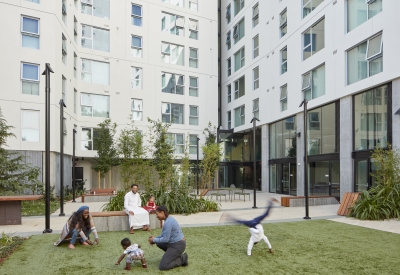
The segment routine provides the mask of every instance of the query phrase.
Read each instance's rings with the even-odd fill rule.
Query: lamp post
[[[65,103],[64,102],[62,98],[59,102],[60,106],[60,212],[59,216],[65,216],[64,209],[64,107],[66,107]]]
[[[196,175],[197,193],[198,196],[199,194],[199,141],[200,139],[197,135],[197,158],[196,167],[197,165],[196,172],[197,172]]]
[[[45,229],[42,233],[51,233],[53,229],[50,229],[50,73],[54,73],[49,63],[46,63],[44,72],[41,74],[45,76],[45,196],[46,200],[45,205]]]
[[[307,169],[308,159],[308,151],[307,144],[308,146],[307,137],[307,103],[308,103],[307,99],[304,99],[299,106],[299,107],[304,106],[304,128],[303,132],[304,132],[303,136],[304,140],[304,174],[305,202],[305,210],[306,214],[304,218],[305,219],[311,219],[309,216],[309,208],[308,187],[308,173]]]
[[[260,121],[256,117],[252,117],[254,118],[249,122],[252,123],[253,123],[253,186],[254,192],[253,196],[254,206],[251,208],[257,208],[256,203],[256,188],[257,190],[256,183],[256,144],[256,132],[255,134],[256,128],[256,121]]]
[[[72,192],[73,198],[72,202],[76,202],[75,199],[75,135],[77,132],[74,128],[73,131],[73,149],[72,166]]]

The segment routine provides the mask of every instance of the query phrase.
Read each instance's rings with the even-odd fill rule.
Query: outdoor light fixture
[[[253,193],[254,201],[254,206],[251,208],[257,208],[256,205],[256,148],[255,150],[256,143],[256,121],[260,121],[256,117],[252,117],[254,118],[249,122],[252,123],[253,123],[253,183],[254,195]]]
[[[308,102],[306,98],[301,102],[302,103],[298,106],[300,107],[304,105],[304,126],[303,124],[304,130],[304,184],[305,192],[304,190],[305,196],[305,207],[306,215],[303,219],[311,219],[309,216],[309,209],[308,190],[308,179],[307,168],[308,158],[307,139],[307,104]]]
[[[66,107],[65,103],[64,102],[62,98],[59,102],[60,108],[60,212],[59,216],[65,216],[64,209],[64,107]]]

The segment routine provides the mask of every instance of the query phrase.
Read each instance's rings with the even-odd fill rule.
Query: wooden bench
[[[286,197],[281,197],[281,206],[290,207],[300,207],[305,206],[305,196],[288,196]],[[329,196],[309,196],[309,206],[328,205],[335,204],[339,204],[335,197]]]
[[[42,195],[22,195],[20,196],[0,196],[0,225],[15,225],[22,224],[22,209],[21,202],[29,200],[37,200],[43,197]]]
[[[349,212],[349,208],[353,206],[354,204],[358,199],[361,193],[362,192],[345,192],[342,200],[338,211],[337,214],[343,216],[347,216]]]
[[[85,200],[86,198],[86,202],[108,202],[110,198],[116,195],[116,190],[113,188],[104,189],[91,189],[89,190],[89,194],[83,194],[80,201],[85,202]]]
[[[89,195],[90,194],[94,195],[109,194],[114,194],[116,193],[116,189],[114,188],[107,188],[103,189],[90,189]]]
[[[125,211],[110,211],[108,212],[90,212],[90,214],[93,218],[96,229],[100,232],[109,231],[127,231],[130,229],[128,216]],[[155,213],[149,213],[149,225],[150,229],[162,228],[162,221],[158,220]]]

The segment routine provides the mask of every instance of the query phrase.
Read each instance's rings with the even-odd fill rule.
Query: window
[[[287,47],[285,47],[285,48],[281,50],[281,74],[285,74],[283,73],[287,72]]]
[[[97,17],[106,18],[110,18],[110,0],[81,0],[81,12],[85,14],[92,15]]]
[[[77,43],[78,31],[78,22],[75,16],[74,17],[74,39],[75,43]]]
[[[259,7],[258,2],[253,8],[252,20],[253,22],[253,28],[258,25],[259,21]]]
[[[133,35],[132,34],[131,49],[131,55],[134,57],[141,58],[142,56],[142,37],[137,36]]]
[[[140,99],[132,99],[131,107],[132,115],[132,120],[138,121],[142,121],[143,115],[143,101]]]
[[[321,4],[324,0],[303,0],[303,18],[304,18],[314,10],[317,6]]]
[[[184,154],[185,152],[185,141],[184,134],[177,134],[167,133],[167,138],[170,143],[174,148],[174,153],[177,154]]]
[[[236,99],[241,97],[245,95],[245,76],[242,76],[242,77],[234,82],[235,91],[234,98]]]
[[[66,102],[66,79],[62,74],[62,98],[64,102],[65,104]]]
[[[255,90],[259,88],[259,67],[257,67],[253,69],[253,90]]]
[[[81,78],[83,82],[91,83],[95,84],[110,85],[110,64],[105,62],[93,61],[95,60],[82,59],[82,63]]]
[[[66,24],[67,6],[65,2],[67,1],[66,0],[62,0],[62,19],[65,24]]]
[[[62,61],[66,66],[67,58],[67,53],[66,40],[66,36],[65,38],[64,34],[62,34]]]
[[[325,35],[324,26],[324,18],[314,25],[304,33],[303,34],[303,60],[305,60],[322,49],[324,48],[324,33]]]
[[[198,9],[198,0],[189,0],[189,9],[192,10],[197,11]]]
[[[244,47],[239,50],[239,51],[234,54],[235,60],[235,71],[239,70],[241,68],[245,65],[245,47]]]
[[[184,76],[182,75],[173,74],[169,73],[164,73],[164,71],[161,75],[162,79],[161,78],[162,86],[162,92],[183,95],[184,93]]]
[[[184,17],[173,14],[162,12],[162,17],[161,22],[162,30],[163,32],[167,32],[174,35],[180,36],[184,36]]]
[[[243,9],[245,2],[244,0],[234,0],[234,14],[235,16]]]
[[[227,88],[227,102],[230,103],[231,101],[231,85],[228,85]]]
[[[287,110],[287,85],[280,87],[280,99],[281,107],[281,111],[283,111]]]
[[[166,63],[174,64],[179,65],[184,65],[184,47],[182,46],[177,45],[164,42],[162,42],[161,47],[162,57],[162,61]]]
[[[229,24],[231,20],[231,5],[229,4],[226,9],[226,14],[227,24]]]
[[[97,128],[82,128],[81,135],[81,150],[97,150],[97,145],[100,132],[101,131]]]
[[[231,111],[228,111],[227,115],[227,119],[228,129],[229,129],[233,128],[231,126]]]
[[[197,135],[189,135],[189,154],[197,154]]]
[[[39,49],[39,19],[28,17],[23,16],[21,20],[22,20],[21,25],[22,43],[22,47],[25,47],[35,49]]]
[[[74,77],[77,78],[77,56],[75,52],[74,53],[74,70],[73,74],[74,72]]]
[[[198,96],[198,78],[196,77],[189,77],[190,81],[189,92],[189,96],[199,97]]]
[[[27,0],[25,1],[36,3],[40,3],[40,0]]]
[[[287,10],[285,9],[280,15],[280,34],[282,38],[285,34],[286,36],[287,30]]]
[[[81,93],[81,115],[83,116],[100,117],[109,118],[109,100],[110,102],[109,96],[107,96],[92,94]]]
[[[142,6],[137,5],[133,4],[132,5],[132,25],[141,27],[142,25]]]
[[[382,0],[368,0],[364,1],[354,0],[347,0],[347,31],[349,32],[373,17],[382,11]]]
[[[190,111],[189,118],[189,125],[199,125],[199,120],[198,122],[199,115],[198,106],[189,106]]]
[[[231,34],[230,30],[227,34],[226,41],[227,46],[227,50],[229,50],[231,47]]]
[[[108,52],[110,51],[110,35],[109,30],[103,29],[98,28],[82,24],[82,34],[81,43],[82,47],[97,50]]]
[[[257,34],[257,36],[253,38],[253,58],[255,58],[259,56],[259,37]]]
[[[296,157],[296,117],[294,116],[279,121],[269,125],[269,159],[278,159],[288,157]]]
[[[237,127],[245,124],[245,107],[244,105],[239,107],[234,110],[235,112],[235,127]]]
[[[244,37],[245,33],[245,22],[244,17],[238,24],[234,26],[233,33],[234,42],[235,44]]]
[[[347,51],[347,84],[349,85],[371,76],[372,76],[383,71],[383,51],[382,32],[355,47]]]
[[[189,38],[193,39],[198,40],[198,21],[193,19],[189,19],[189,29],[190,35],[189,33]]]
[[[175,6],[183,7],[184,5],[184,0],[162,0],[162,2],[168,3]]]
[[[304,97],[308,100],[310,100],[321,96],[325,94],[325,65],[323,65],[316,68],[312,70],[313,71],[308,72],[302,76],[302,90],[304,93]]]
[[[131,67],[131,88],[136,89],[142,89],[142,68],[135,67]]]
[[[77,91],[78,90],[74,89],[74,113],[77,114],[77,102],[78,98]]]
[[[230,76],[231,74],[231,59],[230,57],[227,61],[227,75]]]
[[[22,141],[33,142],[39,142],[40,140],[40,111],[30,110],[21,110],[21,139]]]
[[[254,101],[253,99],[253,119],[254,117],[258,119],[259,119],[259,99],[255,99]]]
[[[198,68],[198,49],[192,48],[190,48],[189,65],[190,67],[194,68]]]
[[[179,124],[184,124],[184,106],[183,104],[163,103],[162,104],[162,122],[166,123]]]
[[[22,63],[21,66],[21,76],[22,90],[22,94],[35,95],[39,95],[39,65],[26,63]]]

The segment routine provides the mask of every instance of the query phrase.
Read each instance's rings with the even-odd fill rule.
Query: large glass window
[[[305,60],[322,49],[324,48],[325,44],[325,29],[324,25],[325,19],[323,19],[314,25],[304,33],[303,34],[303,60]]]
[[[353,48],[347,51],[347,79],[348,85],[356,82],[383,71],[383,51],[382,32],[378,35],[373,37]]]
[[[297,142],[296,127],[296,118],[297,117],[293,116],[274,123],[269,126],[269,134],[270,138],[269,141],[270,155],[270,159],[276,159],[288,157],[296,157],[296,146]]]
[[[21,66],[21,78],[22,90],[22,94],[37,95],[39,95],[39,65],[26,63],[22,63]]]
[[[322,107],[308,111],[307,131],[308,143],[308,154],[311,155],[323,154],[334,153],[336,152],[336,129],[336,110],[335,106],[336,102]]]
[[[179,65],[184,65],[184,47],[182,46],[177,45],[164,42],[163,41],[161,46],[162,46],[161,50],[162,54],[162,61],[166,63],[174,64]]]
[[[162,122],[166,123],[179,124],[184,124],[184,106],[183,104],[163,103],[162,104]]]
[[[131,67],[131,88],[136,89],[142,89],[142,68],[135,67]]]
[[[193,19],[189,19],[189,38],[193,39],[198,40],[198,21]]]
[[[257,36],[253,38],[253,58],[255,58],[259,56],[259,37],[257,34]]]
[[[285,9],[280,15],[280,32],[282,38],[285,34],[286,36],[287,30],[287,10]]]
[[[231,74],[231,59],[230,57],[227,61],[227,75],[230,76]]]
[[[100,117],[108,118],[109,116],[109,107],[110,97],[101,95],[91,94],[81,93],[81,115],[83,116]]]
[[[226,14],[227,24],[229,24],[231,20],[231,5],[229,4],[226,9]]]
[[[184,0],[160,0],[163,2],[168,3],[172,5],[180,7],[184,7]]]
[[[81,78],[83,82],[98,84],[109,85],[110,83],[110,64],[105,62],[93,61],[95,60],[82,59],[82,65]]]
[[[232,98],[231,95],[231,85],[228,85],[227,88],[227,102],[230,103]]]
[[[198,68],[198,49],[193,48],[189,48],[189,54],[190,52],[189,59],[189,67],[196,68]]]
[[[234,15],[236,16],[243,8],[245,4],[245,0],[234,0],[233,3],[234,1],[233,5],[234,3]]]
[[[236,99],[245,95],[245,76],[242,76],[242,77],[234,82],[235,91],[234,98]]]
[[[233,128],[230,126],[232,125],[231,122],[231,111],[227,112],[227,121],[228,129],[229,129]]]
[[[97,150],[99,134],[100,134],[100,129],[96,128],[82,128],[81,135],[81,150]]]
[[[245,106],[243,105],[234,110],[235,114],[235,127],[237,127],[245,124]]]
[[[388,140],[387,121],[388,123],[388,108],[387,101],[388,89],[387,84],[354,96],[354,151],[373,149],[376,147],[381,148],[386,148]]]
[[[23,16],[22,19],[21,29],[22,39],[22,47],[32,48],[33,49],[39,49],[39,19],[28,17]]]
[[[245,33],[245,22],[244,17],[239,23],[234,26],[233,33],[234,42],[235,44],[244,37]]]
[[[197,135],[189,135],[189,154],[197,154]]]
[[[40,140],[40,111],[32,110],[21,110],[21,139],[22,141],[33,142],[39,142]]]
[[[110,0],[81,0],[81,11],[82,13],[104,18],[110,18]]]
[[[198,0],[189,0],[189,9],[192,10],[197,11],[198,9]]]
[[[132,115],[132,120],[141,121],[143,118],[143,100],[139,99],[132,99],[131,107]]]
[[[229,50],[231,47],[231,33],[230,30],[227,34],[226,39],[227,50]]]
[[[185,27],[184,21],[184,17],[173,14],[171,14],[163,12],[162,15],[161,24],[162,30],[163,32],[167,32],[174,35],[180,36],[184,36],[184,25]]]
[[[283,111],[287,110],[287,85],[285,85],[280,88],[280,99],[281,107],[281,111]]]
[[[197,106],[189,106],[190,111],[189,118],[189,125],[199,125],[199,107]]]
[[[285,47],[285,48],[281,50],[281,74],[285,73],[286,71],[287,73],[287,47]]]
[[[304,96],[307,100],[311,100],[321,96],[325,94],[325,65],[323,65],[316,68],[312,70],[313,71],[308,72],[302,76],[302,91],[304,92]]]
[[[189,96],[199,97],[198,96],[198,78],[196,77],[189,77],[190,82],[189,91]]]
[[[347,0],[347,30],[348,32],[352,30],[358,26],[362,24],[382,11],[382,0]]]
[[[167,138],[170,143],[174,148],[174,153],[177,154],[184,154],[185,152],[185,141],[184,134],[177,134],[167,133]]]
[[[109,30],[103,29],[98,28],[86,25],[82,25],[82,34],[81,43],[82,47],[97,50],[109,52],[110,50],[110,34]]]
[[[302,10],[303,18],[305,17],[313,11],[317,6],[321,4],[324,0],[303,0],[303,8]]]
[[[142,25],[142,6],[134,4],[132,4],[132,25],[141,27]]]
[[[253,69],[253,90],[255,90],[259,88],[259,67],[257,67]]]
[[[63,33],[62,35],[62,61],[66,66],[67,62],[67,40]]]
[[[162,88],[162,92],[166,93],[170,93],[182,95],[184,94],[184,76],[182,75],[173,74],[169,73],[164,73],[164,71],[161,75],[162,79],[161,80]]]
[[[239,51],[234,54],[235,62],[235,71],[239,70],[241,68],[245,65],[245,47],[244,47],[239,50]]]
[[[253,27],[257,26],[259,22],[259,7],[258,3],[254,6],[253,7],[253,13],[252,15]]]
[[[132,34],[131,49],[131,55],[134,57],[141,58],[142,56],[142,37],[137,36],[133,35]]]

